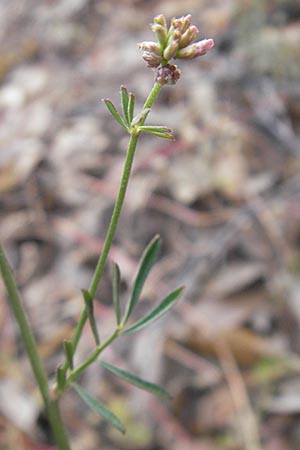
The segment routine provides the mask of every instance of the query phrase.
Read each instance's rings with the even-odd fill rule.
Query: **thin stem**
[[[94,298],[96,291],[100,281],[111,245],[116,229],[122,208],[127,188],[132,166],[134,156],[138,139],[138,134],[132,134],[129,143],[125,163],[121,180],[119,192],[116,201],[107,233],[103,248],[97,264],[91,284],[89,290],[91,297]]]
[[[66,385],[68,385],[72,383],[81,373],[84,370],[91,364],[95,361],[102,351],[114,341],[119,335],[119,328],[116,328],[112,335],[108,338],[106,340],[103,344],[97,347],[96,348],[92,354],[79,366],[74,370],[72,371],[66,381]]]
[[[139,133],[132,133],[129,141],[127,153],[122,176],[118,195],[115,204],[111,219],[106,236],[101,254],[100,254],[96,268],[88,291],[93,299],[94,297],[102,276],[108,255],[115,233],[121,212],[128,184],[131,172],[132,165],[139,136]],[[77,346],[85,324],[87,319],[87,312],[85,307],[76,327],[72,341],[73,351],[75,352]],[[146,100],[142,109],[151,108],[161,89],[162,85],[158,83],[155,83]],[[66,361],[63,367],[66,371],[68,365]],[[145,123],[146,117],[142,123]]]
[[[119,192],[117,197],[111,219],[103,247],[89,288],[89,292],[92,298],[94,298],[96,291],[103,273],[107,258],[119,219],[125,196],[130,175],[134,156],[139,134],[133,134],[130,138],[126,159],[121,180]],[[82,331],[87,319],[87,313],[86,308],[84,308],[74,333],[73,341],[72,339],[73,351],[75,352],[79,339],[82,333]],[[64,368],[66,368],[65,364]]]
[[[144,104],[143,109],[151,108],[159,93],[162,87],[162,85],[158,83],[155,83],[152,88]]]
[[[11,270],[2,246],[0,243],[0,266],[3,279],[14,315],[18,323],[23,342],[30,361],[33,372],[40,391],[44,402],[46,404],[49,394],[49,388],[46,373],[41,361],[37,348],[37,344],[32,332],[32,330],[25,312],[17,285],[13,274]]]
[[[68,438],[66,432],[61,416],[58,401],[60,400],[55,398],[48,401],[47,407],[46,408],[47,416],[49,420],[54,437],[59,450],[72,450],[68,442]]]
[[[33,371],[34,376],[40,391],[48,418],[50,422],[53,433],[58,446],[59,450],[70,450],[70,448],[64,426],[60,416],[59,407],[57,401],[50,399],[50,394],[46,372],[44,368],[37,348],[37,344],[27,317],[14,276],[11,270],[2,245],[0,243],[0,268],[2,276],[8,295],[13,312],[19,326],[22,339],[26,351]]]

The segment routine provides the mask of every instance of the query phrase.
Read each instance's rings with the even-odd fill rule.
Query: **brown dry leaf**
[[[207,356],[217,356],[216,349],[217,342],[224,340],[226,341],[234,356],[239,365],[244,366],[249,366],[259,361],[263,357],[272,356],[278,352],[274,347],[272,341],[266,338],[260,337],[249,330],[245,328],[240,328],[236,329],[231,329],[208,336],[205,336],[196,330],[189,330],[188,335],[185,340],[185,345],[192,350]]]

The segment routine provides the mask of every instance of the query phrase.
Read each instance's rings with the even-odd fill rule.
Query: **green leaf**
[[[148,131],[148,134],[152,134],[152,135],[166,139],[173,140],[175,139],[173,135],[172,134],[162,133],[157,133],[153,132],[149,133]]]
[[[97,328],[96,321],[94,316],[93,305],[93,300],[88,290],[82,289],[82,292],[84,299],[86,307],[87,314],[90,325],[94,338],[95,342],[97,346],[100,344],[100,340]]]
[[[135,95],[132,93],[129,94],[128,111],[128,116],[129,124],[131,124],[133,120],[134,111],[135,101]]]
[[[112,278],[112,287],[113,303],[116,317],[117,325],[119,325],[121,321],[120,299],[120,284],[121,286],[120,279],[121,279],[119,266],[115,263],[113,263]]]
[[[151,132],[166,133],[172,133],[172,129],[169,128],[165,126],[144,126],[144,125],[139,127],[140,130],[143,131],[151,133]]]
[[[172,130],[166,127],[153,126],[140,126],[138,131],[142,131],[148,133],[146,134],[151,134],[156,136],[159,137],[167,139],[175,139],[173,133],[172,135]]]
[[[124,434],[126,430],[124,426],[118,417],[114,415],[111,411],[98,401],[92,397],[83,389],[76,383],[72,383],[72,386],[85,403],[97,414],[106,420]]]
[[[150,108],[146,108],[138,115],[132,120],[131,125],[134,126],[138,125],[144,122],[146,119],[151,109]]]
[[[70,340],[64,340],[63,345],[64,345],[64,349],[66,360],[70,369],[73,369],[73,355],[74,351],[72,343]]]
[[[128,110],[128,106],[129,96],[127,88],[125,86],[121,86],[121,91],[122,109],[124,118],[128,126],[130,125],[131,121],[130,119],[129,121]]]
[[[123,370],[116,367],[103,361],[100,361],[100,364],[105,368],[123,380],[141,389],[149,392],[159,397],[170,399],[171,397],[169,393],[162,388],[157,385],[144,380],[140,378],[135,375]]]
[[[126,309],[122,323],[125,325],[133,309],[137,302],[147,277],[157,258],[159,250],[160,244],[160,238],[157,234],[151,241],[146,248],[141,258],[137,273],[135,277],[131,296],[127,304]]]
[[[115,119],[124,129],[128,130],[128,128],[120,115],[113,104],[109,99],[105,99],[103,100],[107,107],[110,112]]]
[[[130,327],[121,332],[122,335],[131,333],[139,330],[147,326],[159,318],[163,315],[170,309],[181,294],[184,288],[185,287],[181,287],[171,293],[151,312],[139,321]]]
[[[62,392],[65,386],[66,376],[66,372],[62,366],[60,365],[59,365],[56,370],[56,378],[58,390],[60,392]]]

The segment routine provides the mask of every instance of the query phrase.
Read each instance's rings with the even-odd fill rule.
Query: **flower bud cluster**
[[[179,80],[181,73],[177,66],[175,65],[169,64],[165,64],[167,65],[159,66],[156,70],[156,82],[162,85],[174,85]]]
[[[215,45],[213,39],[204,39],[197,42],[194,42],[199,35],[199,31],[196,26],[191,24],[191,14],[177,18],[172,19],[170,27],[168,29],[165,17],[161,14],[154,18],[154,22],[151,27],[157,38],[157,42],[153,42],[149,41],[140,43],[139,47],[143,52],[143,58],[147,63],[147,67],[155,68],[169,64],[170,59],[191,59],[203,55]]]

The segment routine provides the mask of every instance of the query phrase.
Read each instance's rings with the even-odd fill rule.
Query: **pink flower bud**
[[[162,52],[160,46],[155,42],[149,41],[146,41],[139,43],[138,46],[141,50],[148,52],[153,53],[158,56],[160,56]]]
[[[190,15],[183,16],[179,18],[176,19],[174,18],[171,23],[174,28],[179,30],[181,33],[182,34],[188,29],[191,24],[191,15],[189,14]]]
[[[199,34],[199,31],[197,27],[193,25],[191,25],[185,32],[182,36],[180,40],[180,43],[179,47],[182,48],[186,47],[191,44],[194,40],[196,40]]]
[[[210,38],[208,39],[204,39],[194,44],[197,46],[197,55],[195,56],[200,56],[206,54],[207,52],[208,51],[214,47],[214,40]]]
[[[183,16],[183,27],[181,31],[183,34],[191,25],[191,18],[192,18],[191,14],[187,14],[189,15]]]
[[[142,55],[143,59],[147,62],[147,67],[155,68],[159,66],[162,62],[163,60],[161,56],[155,54],[150,52],[144,51]]]
[[[162,84],[172,84],[174,79],[179,72],[176,66],[169,65],[169,61],[173,58],[190,59],[206,54],[214,45],[213,39],[205,39],[195,42],[199,35],[199,31],[197,27],[191,24],[191,14],[177,18],[172,19],[169,29],[164,15],[160,14],[154,18],[154,21],[151,27],[157,38],[157,42],[148,41],[140,43],[139,47],[143,52],[142,58],[147,62],[147,66],[153,68],[157,68],[157,76]],[[166,77],[167,81],[163,79],[166,73]],[[174,66],[177,69],[169,69]]]
[[[197,42],[179,50],[176,54],[175,58],[186,59],[191,59],[205,54],[214,46],[214,42],[213,39],[204,39],[198,42]]]

